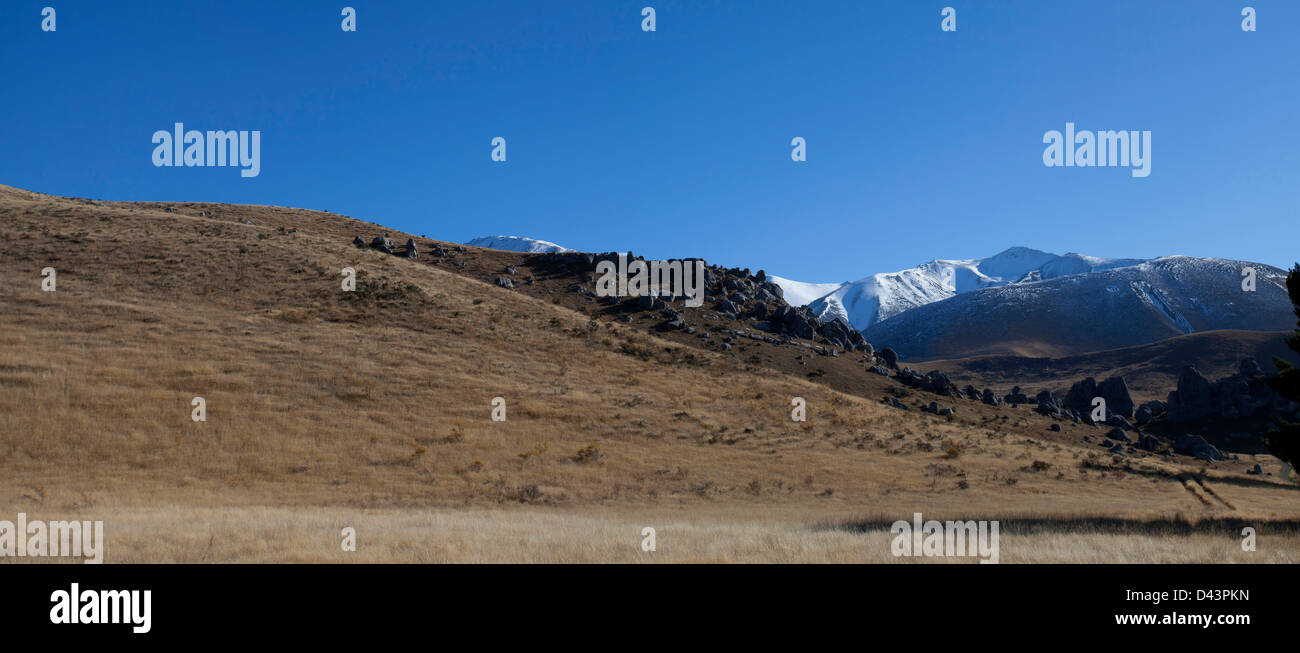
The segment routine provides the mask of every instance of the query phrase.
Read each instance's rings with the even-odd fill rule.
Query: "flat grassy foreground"
[[[890,552],[894,535],[884,521],[865,531],[853,520],[805,521],[808,508],[725,505],[691,509],[638,506],[587,508],[415,509],[305,508],[268,507],[224,508],[177,506],[96,510],[93,515],[106,520],[106,563],[770,563],[976,563],[979,557],[896,557]],[[1003,520],[999,539],[1000,563],[1300,563],[1300,523],[1260,525],[1256,551],[1242,551],[1239,528],[1219,522],[1188,526],[1177,517],[1172,521],[1101,523],[1091,518]],[[341,532],[349,527],[356,531],[356,551],[343,551]],[[654,528],[656,550],[647,552],[642,548],[644,528]],[[24,558],[24,562],[48,562],[52,559]]]

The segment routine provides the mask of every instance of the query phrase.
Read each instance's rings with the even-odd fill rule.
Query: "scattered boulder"
[[[819,332],[828,342],[846,350],[854,348],[850,334],[854,330],[847,326],[838,318],[824,323],[820,326]]]
[[[793,308],[787,305],[782,305],[768,318],[776,324],[781,332],[797,338],[811,340],[817,334],[821,324],[819,320],[808,307]]]
[[[1166,404],[1158,399],[1144,403],[1135,413],[1135,422],[1140,425],[1149,423],[1164,416],[1167,410]]]
[[[887,347],[880,350],[879,355],[885,366],[892,370],[898,370],[899,355],[891,348]]]
[[[1014,406],[1030,403],[1030,399],[1027,395],[1023,393],[1020,386],[1014,386],[1012,391],[1003,397],[1004,403]]]
[[[1160,442],[1156,437],[1139,432],[1137,445],[1139,449],[1150,452],[1155,452],[1157,449]]]
[[[939,416],[949,416],[954,414],[954,409],[950,407],[942,407],[936,402],[931,402],[928,407],[923,408],[922,410]]]
[[[1190,456],[1209,461],[1216,461],[1225,459],[1222,453],[1201,436],[1192,434],[1188,434],[1178,437],[1175,441],[1173,447],[1174,451],[1182,455]]]
[[[1061,407],[1056,397],[1049,391],[1045,390],[1038,393],[1036,397],[1036,401],[1035,412],[1048,416],[1059,418],[1061,414]]]
[[[1132,428],[1132,424],[1126,419],[1123,416],[1115,414],[1109,414],[1104,423],[1109,426],[1125,428]]]
[[[917,389],[952,397],[962,397],[961,393],[945,374],[936,370],[932,370],[923,376],[909,368],[903,368],[898,375],[898,380],[904,384]]]
[[[394,245],[389,238],[382,236],[377,236],[370,242],[370,247],[379,251],[390,254],[393,254]]]
[[[1100,397],[1105,401],[1106,418],[1113,414],[1131,419],[1134,415],[1134,405],[1126,383],[1122,376],[1111,376],[1099,384],[1091,376],[1072,385],[1061,405],[1062,409],[1068,409],[1084,417],[1084,421],[1091,423],[1091,415],[1094,408],[1093,403],[1095,398]]]
[[[897,398],[892,396],[886,398],[882,400],[882,402],[893,407],[898,408],[904,410],[909,410],[909,407],[903,403]]]
[[[510,289],[514,288],[514,282],[508,277],[502,276],[498,276],[495,281],[495,284],[503,288]]]
[[[637,307],[641,310],[660,310],[664,308],[666,304],[662,299],[653,295],[642,295],[637,300]]]
[[[366,248],[367,246],[366,242],[357,235],[352,242],[355,247],[362,248]]]

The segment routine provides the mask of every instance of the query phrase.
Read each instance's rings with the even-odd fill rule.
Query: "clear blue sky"
[[[697,256],[807,281],[840,281],[914,265],[928,259],[988,256],[1013,245],[1114,257],[1221,256],[1287,266],[1300,257],[1300,124],[1300,1],[1256,0],[1258,32],[1240,31],[1242,0],[931,1],[597,0],[310,2],[5,0],[0,15],[0,183],[55,194],[118,200],[185,200],[284,205],[329,210],[457,243],[478,235],[523,234],[586,250],[630,249],[650,257]],[[1152,174],[1137,180],[1122,168],[1044,168],[1043,133],[1070,120],[1081,129],[1153,131]],[[189,129],[261,129],[261,175],[243,180],[235,168],[154,168],[151,135],[180,121]],[[958,32],[940,32],[942,6],[957,8]],[[358,9],[358,31],[339,29],[345,3]],[[808,162],[792,163],[790,140],[807,138]],[[508,162],[492,163],[490,140],[506,137]],[[640,9],[657,8],[657,32],[642,33]],[[57,33],[41,32],[41,8],[57,9]]]

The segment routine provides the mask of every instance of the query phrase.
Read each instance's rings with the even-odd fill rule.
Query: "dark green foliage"
[[[1294,468],[1300,469],[1300,425],[1278,418],[1278,428],[1270,432],[1266,442],[1270,453],[1287,462]],[[1294,402],[1300,402],[1300,369],[1280,358],[1274,356],[1274,364],[1278,371],[1277,375],[1268,378],[1266,383],[1283,397]],[[1300,264],[1296,264],[1287,276],[1287,290],[1297,317],[1297,328],[1300,326]],[[1300,328],[1287,336],[1286,343],[1291,350],[1300,355]]]

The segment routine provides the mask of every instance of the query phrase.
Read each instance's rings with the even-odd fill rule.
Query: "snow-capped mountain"
[[[842,318],[860,331],[905,311],[979,289],[1051,279],[1065,276],[1134,265],[1144,262],[1138,259],[1106,259],[1073,254],[1058,255],[1023,247],[1013,247],[991,257],[959,260],[938,259],[899,272],[875,274],[856,281],[839,284],[810,284],[774,277],[791,304],[807,303],[823,320]],[[803,302],[810,294],[822,289],[830,289],[820,296]]]
[[[1001,283],[963,292],[898,313],[861,329],[869,342],[878,347],[893,347],[904,359],[918,360],[1002,353],[1036,356],[1056,356],[1144,344],[1174,336],[1219,329],[1282,330],[1293,328],[1295,320],[1285,286],[1285,271],[1262,264],[1224,259],[1169,256],[1131,264],[1066,255],[1034,268],[1013,283]],[[1256,271],[1256,290],[1247,292],[1242,287],[1242,270],[1248,266]]]
[[[558,252],[570,252],[574,251],[551,242],[519,236],[512,236],[498,235],[475,238],[465,243],[466,245],[493,249],[533,253]]]

